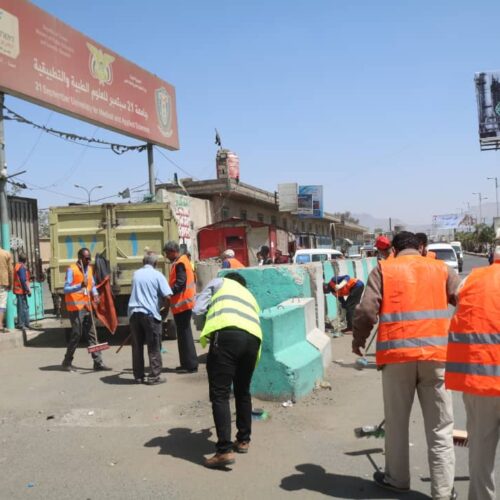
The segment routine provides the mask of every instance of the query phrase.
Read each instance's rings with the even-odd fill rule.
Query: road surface
[[[236,464],[226,471],[207,470],[202,465],[203,456],[212,453],[215,440],[204,363],[197,375],[178,375],[167,370],[167,384],[151,387],[132,384],[130,347],[126,347],[118,355],[113,348],[104,353],[104,361],[115,369],[112,373],[93,373],[90,357],[84,349],[79,349],[75,361],[78,373],[64,373],[58,368],[65,354],[62,331],[49,330],[32,341],[30,347],[0,352],[0,392],[0,499],[111,499],[128,500],[165,498],[172,499],[313,499],[326,498],[349,499],[392,499],[398,497],[374,485],[371,478],[376,467],[384,467],[383,439],[355,439],[353,429],[364,424],[377,424],[383,417],[380,377],[372,362],[363,372],[354,369],[355,356],[350,351],[351,338],[347,336],[333,340],[333,362],[325,376],[333,390],[321,389],[287,409],[278,402],[254,401],[254,405],[264,408],[271,415],[267,421],[256,421],[249,455],[238,455]],[[411,445],[412,491],[406,499],[429,499],[430,488],[425,441],[420,409],[416,404],[411,419]],[[456,487],[461,498],[465,499],[468,485],[467,448],[457,448]],[[165,342],[164,366],[172,368],[178,365],[176,342]],[[465,418],[461,397],[454,398],[457,427],[463,429]],[[465,270],[487,263],[485,259],[465,257]],[[206,356],[198,344],[200,358],[203,364]]]

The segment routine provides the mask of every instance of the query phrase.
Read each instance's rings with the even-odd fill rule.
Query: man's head
[[[237,282],[241,285],[246,288],[246,281],[244,277],[240,274],[235,272],[229,272],[223,276],[223,278],[228,279],[230,279]]]
[[[264,245],[260,247],[260,252],[263,258],[265,259],[269,257],[270,250],[268,246]]]
[[[155,252],[149,251],[145,254],[145,255],[143,259],[143,265],[149,265],[153,267],[154,268],[156,268],[158,260],[158,256]]]
[[[78,252],[78,259],[82,264],[85,268],[86,267],[90,264],[91,260],[91,254],[89,249],[84,247],[85,248],[81,248]]]
[[[176,259],[177,259],[180,253],[180,248],[178,244],[174,241],[168,241],[164,246],[163,251],[164,255],[172,262]]]
[[[381,257],[385,259],[391,254],[391,241],[387,237],[382,235],[382,236],[377,237],[377,238],[374,245]]]
[[[223,252],[222,257],[224,259],[229,258],[233,258],[235,257],[235,253],[234,250],[230,249],[227,249]]]
[[[23,253],[19,253],[18,257],[18,261],[21,263],[25,264],[27,262],[27,258],[25,254]]]
[[[421,255],[426,256],[427,252],[426,248],[428,243],[428,239],[426,234],[422,232],[419,232],[414,234],[417,238],[419,242],[419,247],[418,249],[421,254]]]
[[[419,250],[419,241],[417,237],[414,233],[406,231],[401,231],[394,236],[392,243],[396,254],[406,249],[410,249]]]

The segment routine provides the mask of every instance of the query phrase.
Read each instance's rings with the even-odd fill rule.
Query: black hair
[[[83,257],[84,252],[89,252],[90,255],[90,250],[88,248],[84,247],[80,249],[79,248],[78,254],[78,258],[80,261]]]
[[[23,253],[19,253],[18,256],[18,261],[21,263],[25,263],[27,262],[27,258],[25,254]]]
[[[427,246],[428,242],[428,238],[426,234],[422,232],[417,232],[419,233],[415,233],[415,235],[418,239],[419,240],[419,244],[423,245],[424,247]]]
[[[260,249],[260,253],[264,256],[265,256],[269,255],[270,251],[269,247],[266,245],[262,245]]]
[[[395,235],[392,241],[392,244],[396,252],[399,252],[406,249],[413,249],[418,250],[419,248],[420,242],[418,238],[414,233],[406,231],[401,231]]]
[[[235,272],[230,272],[226,274],[222,277],[225,278],[230,279],[237,282],[241,285],[246,288],[247,283],[246,282],[245,278],[240,274]]]

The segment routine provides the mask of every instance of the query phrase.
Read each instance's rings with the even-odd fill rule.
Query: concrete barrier
[[[307,341],[306,330],[306,318],[304,304],[296,303],[267,308],[261,314],[261,325],[263,332],[262,357],[253,375],[251,390],[253,395],[264,400],[276,400],[281,401],[290,399],[295,400],[307,395],[313,390],[315,383],[323,378],[323,364],[320,351]]]
[[[325,333],[322,327],[318,328],[315,312],[315,299],[311,298],[304,298],[300,299],[290,299],[282,303],[281,306],[286,307],[290,305],[300,305],[304,308],[306,337],[307,341],[315,347],[320,352],[324,369],[326,370],[332,362],[331,337]]]

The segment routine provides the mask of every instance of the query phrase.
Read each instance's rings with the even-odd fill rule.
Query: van
[[[457,255],[452,245],[444,243],[436,243],[434,244],[429,244],[427,247],[427,251],[433,251],[436,255],[436,259],[444,261],[447,265],[456,271],[460,272],[459,267]]]
[[[340,251],[333,249],[300,249],[296,251],[293,259],[293,263],[298,264],[304,264],[312,262],[321,262],[344,257]]]

